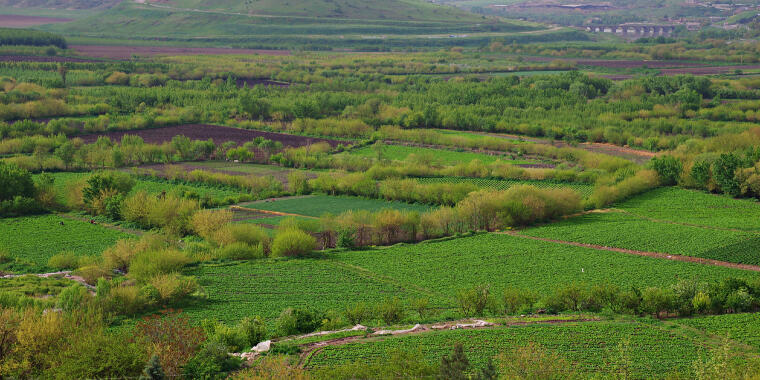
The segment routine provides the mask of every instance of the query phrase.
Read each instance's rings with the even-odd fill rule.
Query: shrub
[[[219,230],[232,221],[233,215],[232,211],[226,209],[222,210],[202,210],[197,212],[192,216],[190,224],[193,231],[201,237],[207,240],[215,241],[215,235]]]
[[[108,309],[113,312],[120,315],[135,315],[143,311],[150,302],[143,292],[138,287],[132,286],[125,286],[117,286],[110,289],[109,296],[107,301]]]
[[[15,196],[34,197],[35,193],[35,186],[30,172],[19,167],[13,164],[7,164],[1,161],[0,162],[0,183],[4,184],[0,188],[0,201],[13,200]]]
[[[136,254],[150,250],[160,250],[168,247],[169,243],[165,237],[152,233],[147,233],[138,239],[125,239],[119,240],[112,246],[108,248],[103,252],[104,266],[110,269],[116,269],[125,273],[132,259]]]
[[[516,313],[525,308],[529,308],[537,301],[538,297],[536,293],[531,291],[514,288],[507,288],[502,293],[501,302],[502,300],[503,313],[508,315]]]
[[[290,189],[291,193],[299,195],[306,194],[310,193],[308,178],[302,171],[293,170],[288,173],[288,185]]]
[[[429,302],[428,298],[420,297],[422,298],[417,298],[412,300],[412,308],[418,313],[419,317],[423,319],[429,314],[431,310],[429,306]]]
[[[56,307],[66,311],[71,311],[77,309],[83,308],[85,304],[89,302],[92,298],[88,290],[80,284],[75,284],[61,291],[57,299]]]
[[[183,276],[176,273],[170,273],[168,274],[159,274],[155,276],[150,280],[150,284],[157,290],[160,297],[160,301],[164,304],[169,304],[178,301],[194,292],[198,287],[196,279],[192,277]]]
[[[455,380],[464,380],[468,379],[467,373],[470,367],[470,363],[465,354],[463,346],[459,341],[454,346],[451,356],[446,355],[442,356],[438,379]]]
[[[222,246],[235,243],[243,243],[252,246],[261,245],[263,250],[268,250],[270,243],[270,238],[265,229],[260,226],[252,224],[229,224],[217,231],[216,236],[214,241]]]
[[[683,165],[679,159],[669,155],[664,155],[659,157],[655,157],[650,160],[649,166],[656,171],[660,179],[660,183],[667,186],[674,185],[677,183],[683,169]]]
[[[290,257],[307,255],[315,249],[316,245],[316,241],[314,237],[298,229],[288,229],[284,230],[280,230],[274,238],[271,249],[272,257]]]
[[[530,342],[527,346],[517,348],[510,352],[498,355],[496,360],[499,368],[499,374],[505,378],[510,379],[567,379],[580,378],[574,371],[572,365],[566,360],[558,355],[547,350],[541,346]]]
[[[278,333],[284,336],[309,333],[314,331],[319,328],[322,322],[322,315],[313,310],[303,309],[287,308],[281,312],[275,323]]]
[[[470,289],[460,290],[457,294],[457,300],[461,310],[467,316],[477,315],[478,316],[482,316],[485,310],[492,301],[489,286],[480,285]]]
[[[403,306],[397,297],[392,298],[388,297],[377,306],[377,314],[387,325],[391,325],[395,324],[399,322],[403,319],[404,315],[404,310]]]
[[[51,257],[48,261],[48,266],[57,269],[61,270],[68,269],[73,269],[78,267],[79,259],[76,254],[70,251],[65,251]]]
[[[360,302],[350,306],[346,306],[344,313],[346,319],[350,324],[355,325],[360,324],[371,317],[371,311],[369,307],[364,302]]]
[[[177,250],[171,249],[164,249],[162,250],[141,252],[133,258],[129,266],[129,276],[139,281],[147,281],[156,275],[175,272],[179,271],[181,268],[190,262],[189,258],[183,253]]]
[[[643,312],[651,314],[659,318],[665,313],[673,309],[675,297],[671,290],[652,287],[648,287],[642,293],[642,299],[641,308]]]
[[[266,339],[267,331],[265,320],[259,316],[253,318],[249,317],[244,318],[236,327],[240,334],[245,337],[248,347],[252,347]]]
[[[101,265],[95,264],[91,264],[78,268],[74,273],[84,279],[87,284],[93,285],[101,278],[107,278],[112,274]]]

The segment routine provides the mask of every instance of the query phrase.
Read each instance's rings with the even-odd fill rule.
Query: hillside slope
[[[7,7],[30,8],[42,8],[65,9],[94,9],[109,8],[118,4],[123,0],[0,0],[0,6]]]

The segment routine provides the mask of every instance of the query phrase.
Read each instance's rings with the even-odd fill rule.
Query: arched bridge
[[[640,24],[624,24],[620,25],[591,25],[585,27],[586,31],[594,33],[613,33],[617,35],[626,36],[644,37],[653,36],[670,36],[675,32],[676,26],[674,25],[662,25]]]

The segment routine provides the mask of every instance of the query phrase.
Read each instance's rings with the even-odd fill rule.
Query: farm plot
[[[190,272],[198,279],[210,298],[201,304],[183,309],[186,314],[193,319],[215,318],[228,322],[238,321],[244,317],[258,315],[268,318],[276,318],[283,309],[290,307],[310,308],[323,311],[330,310],[342,311],[345,306],[362,301],[373,303],[389,296],[422,296],[419,292],[401,287],[388,281],[384,281],[325,259],[309,259],[287,260],[268,259],[227,265],[203,265]],[[434,299],[432,303],[442,303]]]
[[[163,192],[182,194],[189,192],[196,194],[201,198],[207,198],[215,200],[222,200],[225,198],[240,195],[242,191],[230,188],[215,187],[198,184],[176,184],[171,182],[158,179],[143,178],[136,179],[135,185],[131,192],[144,191],[150,194],[159,194]],[[50,174],[55,178],[54,185],[58,193],[61,197],[60,201],[66,202],[65,196],[69,191],[72,185],[88,177],[92,173],[72,173],[60,172]]]
[[[735,269],[631,255],[623,253],[590,249],[528,239],[502,234],[483,234],[475,236],[439,242],[398,246],[368,251],[334,253],[331,258],[376,274],[395,279],[399,283],[423,287],[442,296],[454,298],[457,291],[486,283],[495,291],[508,287],[532,289],[543,294],[570,283],[614,283],[622,288],[658,286],[666,286],[684,279],[696,279],[708,282],[728,277],[757,278],[756,273]]]
[[[128,234],[101,226],[74,219],[64,218],[58,215],[43,215],[4,219],[0,219],[0,251],[6,251],[12,259],[0,265],[0,270],[18,273],[41,273],[53,270],[47,264],[49,258],[63,251],[69,251],[79,255],[97,255],[117,240],[133,236]]]
[[[164,55],[168,56],[189,55],[266,55],[281,56],[290,55],[290,51],[284,50],[239,49],[229,48],[204,48],[182,47],[156,46],[110,46],[88,45],[71,45],[70,48],[85,56],[116,59],[131,59],[133,55],[144,56],[149,56]]]
[[[709,316],[703,316],[676,320],[675,322],[682,325],[698,329],[706,333],[728,338],[752,346],[756,351],[760,351],[760,314],[756,313],[745,313],[743,314],[732,314]]]
[[[587,214],[563,221],[523,230],[522,234],[543,238],[649,252],[654,252],[697,257],[743,264],[760,265],[760,234],[745,232],[712,229],[669,223],[656,222],[636,216],[617,212]]]
[[[630,360],[630,369],[634,378],[663,377],[675,371],[691,372],[693,362],[698,359],[700,344],[674,332],[663,329],[657,325],[629,322],[600,321],[594,322],[531,325],[477,330],[451,330],[385,338],[363,343],[353,343],[325,347],[312,355],[308,364],[310,368],[358,362],[381,360],[394,351],[420,352],[429,363],[437,363],[443,355],[448,355],[456,342],[462,343],[468,358],[475,368],[483,368],[489,359],[497,355],[531,343],[538,344],[562,357],[573,365],[574,369],[587,376],[610,367],[610,363],[622,365],[621,346],[626,350]]]
[[[593,191],[593,185],[581,183],[574,183],[536,180],[489,179],[458,177],[428,177],[426,178],[416,178],[418,182],[426,184],[435,183],[469,183],[484,189],[504,190],[517,185],[529,185],[541,188],[569,188],[577,192],[584,197],[588,197]]]
[[[319,217],[327,213],[336,215],[346,211],[355,210],[359,210],[378,211],[384,209],[394,209],[414,211],[425,211],[430,209],[430,206],[389,201],[378,200],[347,196],[314,195],[310,196],[282,198],[271,201],[258,201],[237,205],[247,208],[264,210],[315,217]]]
[[[197,124],[184,125],[151,129],[119,131],[78,136],[86,143],[92,143],[102,136],[108,137],[113,141],[120,141],[125,134],[141,136],[146,142],[159,144],[170,141],[174,136],[182,135],[194,140],[205,140],[212,139],[218,143],[233,141],[239,145],[251,141],[257,137],[261,137],[271,140],[280,142],[285,146],[298,147],[323,142],[328,143],[333,147],[346,142],[335,140],[301,136],[279,133],[250,130],[215,125]]]
[[[702,192],[673,188],[659,188],[614,206],[632,213],[649,218],[673,222],[720,228],[733,229],[748,231],[760,231],[760,203],[754,201],[734,199]]]
[[[498,160],[516,165],[521,165],[536,164],[537,161],[515,158],[511,156],[497,155],[440,149],[426,148],[397,145],[384,145],[382,151],[383,157],[393,160],[404,160],[413,154],[439,165],[453,165],[463,163],[468,163],[474,160],[479,160],[484,163],[492,163]],[[350,154],[360,156],[369,157],[378,156],[374,147],[364,147],[351,151]]]

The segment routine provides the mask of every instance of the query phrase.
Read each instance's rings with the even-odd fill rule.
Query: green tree
[[[438,379],[445,380],[464,380],[468,379],[466,372],[470,368],[470,363],[464,352],[463,345],[458,341],[454,346],[451,356],[446,355],[442,357]]]
[[[655,157],[650,161],[649,166],[657,172],[662,185],[671,186],[677,183],[683,169],[683,165],[679,159],[669,155],[665,155],[660,157]]]
[[[735,196],[739,195],[741,190],[739,181],[736,179],[735,174],[736,170],[740,165],[740,159],[735,155],[731,153],[723,153],[713,164],[713,177],[723,193],[728,195]]]
[[[32,198],[35,196],[35,186],[30,172],[13,164],[7,164],[0,161],[0,201],[11,200],[16,196],[20,196]]]
[[[140,380],[163,380],[165,377],[158,355],[154,354],[149,361],[143,371],[140,377]]]

